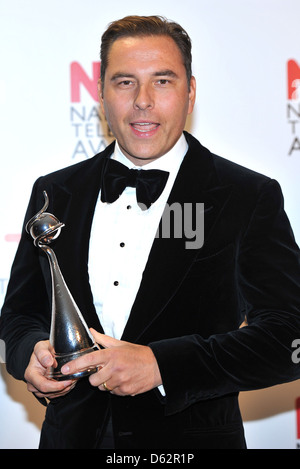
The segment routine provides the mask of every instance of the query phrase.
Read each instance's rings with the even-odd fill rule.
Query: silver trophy
[[[53,215],[46,212],[49,203],[48,194],[44,190],[45,203],[43,207],[34,217],[30,219],[26,225],[26,231],[31,235],[34,240],[34,245],[42,249],[46,254],[49,260],[52,282],[52,311],[50,337],[50,343],[52,347],[52,351],[56,361],[56,366],[50,368],[47,374],[47,378],[58,380],[78,379],[93,373],[97,371],[97,367],[91,367],[71,375],[65,375],[61,373],[61,369],[64,364],[81,356],[99,349],[92,336],[85,321],[68,288],[59,267],[55,253],[48,245],[59,236],[61,229],[64,225]]]

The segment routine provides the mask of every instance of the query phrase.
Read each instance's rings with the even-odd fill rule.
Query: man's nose
[[[136,109],[143,110],[153,108],[154,104],[154,100],[153,91],[150,85],[140,85],[137,90],[137,91],[134,102],[134,106]]]

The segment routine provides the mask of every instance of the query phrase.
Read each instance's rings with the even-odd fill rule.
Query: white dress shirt
[[[147,210],[141,210],[137,203],[135,188],[127,187],[119,198],[113,203],[102,203],[99,196],[96,206],[91,233],[89,255],[89,269],[90,283],[97,313],[105,333],[115,338],[120,339],[127,321],[139,287],[152,244],[154,240],[164,208],[181,164],[189,146],[183,134],[176,144],[168,153],[154,161],[141,167],[136,167],[121,151],[117,141],[112,158],[131,168],[147,170],[152,169],[160,169],[170,172],[164,191],[156,202]]]

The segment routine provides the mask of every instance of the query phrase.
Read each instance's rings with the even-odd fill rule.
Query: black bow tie
[[[168,172],[160,170],[144,170],[130,169],[116,160],[107,159],[104,166],[101,187],[101,201],[104,202],[112,203],[117,200],[127,186],[136,188],[136,194],[137,200],[141,209],[145,210],[151,206],[159,197],[162,193],[169,176]]]

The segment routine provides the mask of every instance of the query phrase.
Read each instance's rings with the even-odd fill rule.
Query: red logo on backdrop
[[[108,143],[113,139],[107,123],[103,115],[101,115],[98,97],[98,88],[97,84],[100,77],[100,62],[92,62],[88,73],[79,62],[75,61],[70,64],[70,85],[71,97],[70,120],[74,138],[75,138],[74,147],[71,158],[89,158],[105,149]]]
[[[294,60],[289,60],[287,64],[288,84],[288,99],[291,100],[296,100],[300,99],[300,67],[296,61]]]
[[[78,62],[72,62],[71,65],[71,102],[75,103],[79,103],[81,100],[81,85],[86,89],[92,98],[96,101],[98,100],[97,84],[100,77],[100,62],[92,62],[92,76],[90,77]]]
[[[289,147],[288,155],[292,156],[295,154],[300,155],[300,67],[295,59],[290,59],[287,63],[287,118],[291,135],[291,141]]]

